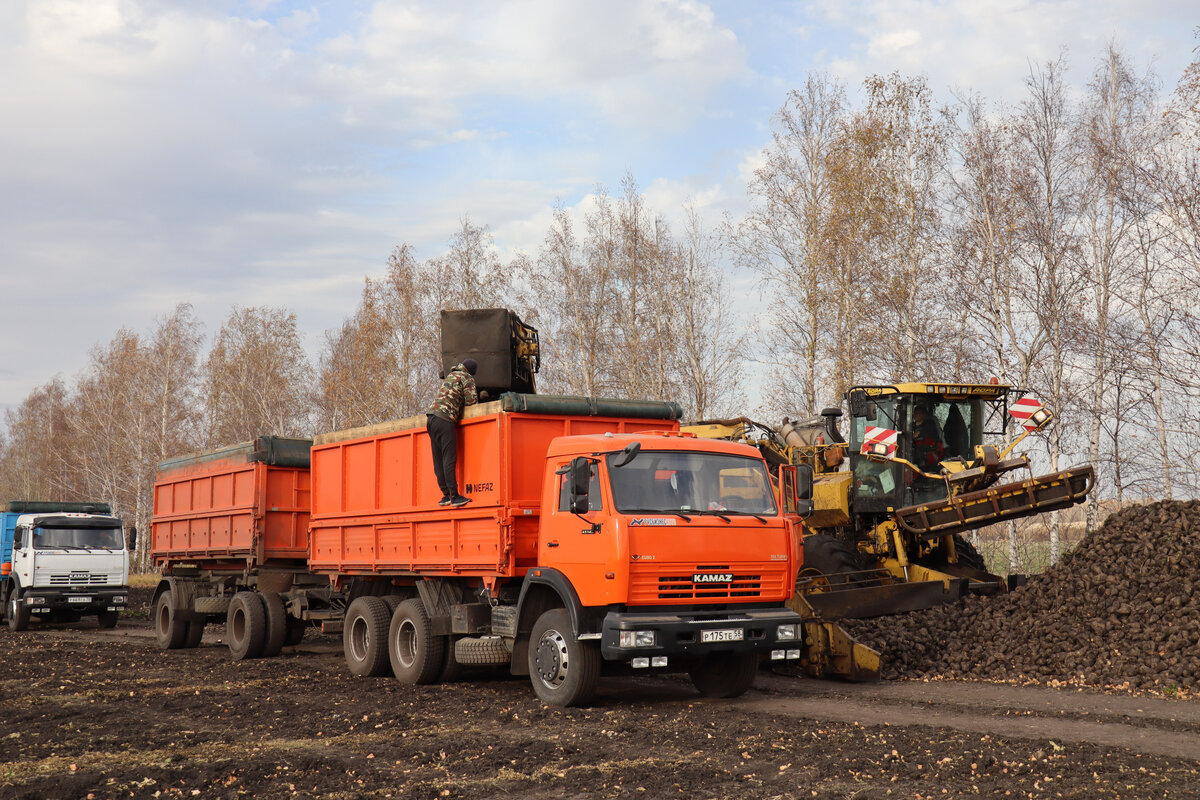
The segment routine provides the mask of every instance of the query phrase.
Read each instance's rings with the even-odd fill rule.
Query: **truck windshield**
[[[777,508],[769,477],[763,462],[754,458],[715,453],[642,450],[634,459],[619,467],[613,466],[611,455],[607,466],[616,510],[625,513],[719,513],[725,515],[777,515]]]
[[[35,549],[63,549],[96,548],[119,550],[123,548],[123,536],[120,528],[72,528],[47,527],[35,529],[33,539]]]

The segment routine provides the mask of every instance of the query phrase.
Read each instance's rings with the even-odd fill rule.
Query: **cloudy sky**
[[[671,216],[689,201],[712,219],[744,208],[744,177],[769,135],[770,116],[811,71],[828,71],[852,88],[875,73],[923,74],[944,100],[955,89],[973,89],[992,99],[1018,100],[1028,68],[1068,50],[1072,81],[1084,85],[1105,43],[1114,38],[1141,70],[1152,65],[1170,89],[1192,57],[1200,15],[1194,0],[820,0],[805,2],[665,0],[463,0],[459,2],[210,0],[2,0],[0,14],[0,281],[6,319],[0,341],[0,408],[11,407],[56,374],[69,381],[86,365],[90,347],[108,342],[121,326],[145,333],[179,302],[191,303],[211,334],[235,305],[284,305],[295,311],[314,354],[322,334],[353,311],[365,275],[379,273],[396,243],[412,243],[420,259],[438,254],[465,216],[490,227],[504,256],[537,250],[555,203],[578,206],[598,184],[615,190],[627,171],[637,178],[652,207]]]

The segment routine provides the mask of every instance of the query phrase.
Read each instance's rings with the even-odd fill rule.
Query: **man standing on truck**
[[[427,413],[427,429],[429,436],[436,479],[443,495],[438,505],[460,507],[470,502],[469,498],[459,494],[456,475],[457,457],[457,438],[456,427],[466,405],[472,405],[478,403],[478,395],[473,376],[477,370],[476,359],[467,358],[452,368],[441,385],[434,403]]]

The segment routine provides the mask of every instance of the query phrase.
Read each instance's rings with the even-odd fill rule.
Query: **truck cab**
[[[0,606],[10,628],[17,631],[24,630],[32,619],[75,621],[86,615],[96,615],[101,627],[114,627],[127,599],[129,576],[129,552],[125,542],[122,520],[110,515],[108,506],[97,504],[9,503],[8,510],[2,512],[4,531],[0,544],[0,563],[3,567],[0,577]]]
[[[702,694],[733,697],[750,687],[760,659],[800,659],[803,620],[787,607],[799,564],[794,540],[781,513],[765,462],[757,451],[747,445],[699,439],[689,434],[655,432],[562,437],[550,443],[541,517],[538,567],[526,575],[521,615],[538,606],[535,593],[546,590],[545,611],[531,629],[527,662],[535,690],[547,702],[568,705],[591,693],[586,668],[581,680],[579,665],[592,660],[618,666],[686,671]]]

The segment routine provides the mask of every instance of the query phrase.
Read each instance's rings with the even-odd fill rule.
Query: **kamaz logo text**
[[[698,573],[693,575],[692,579],[694,583],[729,583],[733,581],[734,577],[733,573]]]

